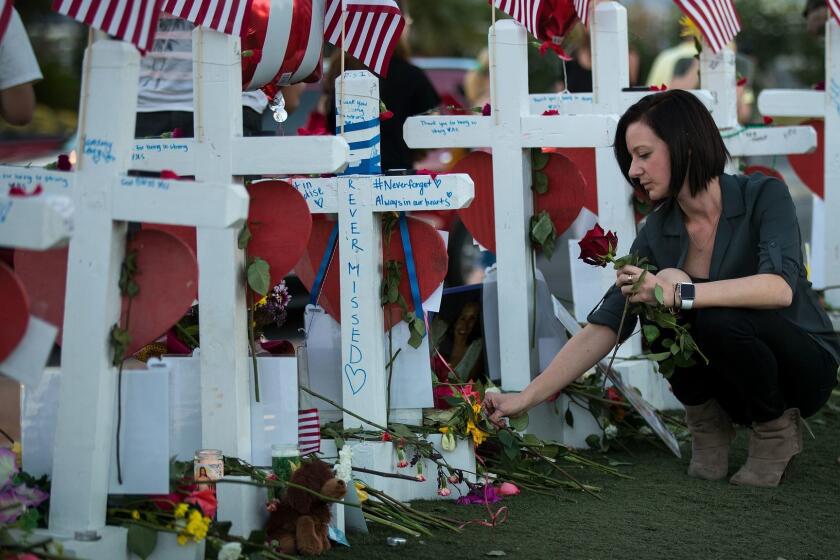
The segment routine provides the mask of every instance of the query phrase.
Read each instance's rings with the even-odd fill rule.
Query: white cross
[[[531,269],[529,222],[533,212],[533,197],[530,188],[530,148],[553,147],[584,147],[609,146],[612,142],[617,119],[614,115],[546,116],[532,116],[529,111],[527,60],[527,37],[523,27],[511,20],[498,21],[490,31],[492,116],[426,116],[409,118],[404,128],[406,144],[416,148],[459,147],[469,148],[490,147],[493,153],[494,201],[499,311],[504,317],[499,326],[502,384],[507,390],[521,390],[529,383],[538,366],[535,352],[531,349],[530,326],[534,312],[532,298],[534,288]]]
[[[87,558],[125,558],[125,529],[104,526],[113,435],[114,406],[116,390],[116,368],[111,364],[110,329],[120,318],[119,276],[125,248],[126,222],[130,221],[199,226],[229,233],[233,238],[248,214],[248,194],[241,185],[174,181],[128,177],[122,173],[128,168],[134,129],[140,55],[132,45],[114,41],[98,41],[86,51],[82,90],[78,167],[75,173],[54,173],[30,169],[14,170],[21,177],[49,179],[42,184],[47,194],[60,193],[73,198],[75,226],[69,249],[58,420],[55,443],[49,530],[54,535],[71,539],[81,531],[96,531],[101,539],[93,543],[70,540],[66,547]],[[203,276],[213,272],[202,269]]]
[[[382,332],[384,318],[380,297],[382,271],[381,232],[379,213],[404,210],[453,210],[468,206],[473,197],[473,181],[465,174],[405,176],[380,176],[372,173],[378,173],[380,146],[379,114],[380,104],[378,79],[366,71],[346,72],[336,83],[338,123],[344,113],[345,134],[351,146],[350,169],[363,170],[363,174],[321,179],[294,179],[293,184],[306,199],[312,213],[338,213],[339,262],[341,278],[342,398],[344,407],[379,425],[387,425],[387,387],[385,369],[386,360]],[[363,426],[361,421],[345,413],[343,419],[345,428]],[[340,95],[342,90],[344,94],[343,104]],[[429,372],[416,372],[423,376]]]
[[[840,211],[840,132],[840,26],[835,19],[829,16],[826,26],[825,55],[825,91],[803,90],[765,90],[759,95],[758,105],[761,112],[768,115],[824,118],[824,196],[821,201],[815,194],[812,215],[811,253],[810,278],[816,289],[840,285],[840,220],[835,219]],[[834,306],[840,305],[840,290],[827,290],[825,299]]]
[[[347,163],[348,147],[344,139],[333,137],[242,137],[240,44],[237,38],[198,27],[193,31],[195,139],[170,139],[136,140],[130,168],[149,171],[172,170],[180,174],[194,175],[201,180],[230,180],[243,175],[331,173],[342,169]],[[201,350],[202,437],[204,448],[220,449],[227,455],[243,458],[251,458],[250,401],[245,293],[243,281],[244,255],[238,248],[236,232],[205,229],[197,231],[198,260],[205,271],[199,283]],[[224,515],[243,516],[255,504],[246,504],[247,487],[236,486],[241,492],[241,502],[229,508],[224,503]],[[247,526],[243,519],[233,519],[235,528]]]

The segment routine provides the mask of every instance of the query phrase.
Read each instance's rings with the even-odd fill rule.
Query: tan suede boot
[[[751,434],[747,461],[729,481],[734,484],[761,487],[774,487],[778,486],[787,466],[795,455],[801,452],[803,447],[800,415],[797,407],[785,411],[779,418],[766,422],[754,422]]]
[[[688,476],[709,480],[718,480],[727,476],[729,447],[735,436],[735,431],[729,418],[716,400],[711,400],[701,405],[691,406],[685,406],[688,429],[692,436],[692,455],[688,471]]]

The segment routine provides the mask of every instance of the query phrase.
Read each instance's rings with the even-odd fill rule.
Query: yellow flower
[[[185,517],[187,510],[188,512],[189,506],[185,503],[181,503],[176,506],[174,513],[175,518],[181,518]]]
[[[179,545],[184,546],[187,544],[187,536],[183,534],[179,534],[177,537],[177,541]]]
[[[475,425],[471,419],[467,421],[467,426],[466,430],[468,434],[471,434],[475,445],[477,446],[481,444],[488,436],[488,434],[480,429]]]
[[[449,432],[449,427],[447,426],[443,426],[439,428],[439,432],[445,434]]]
[[[474,403],[472,406],[473,413],[477,416],[480,415],[481,410],[482,406],[480,403]]]
[[[694,37],[698,39],[698,40],[702,40],[701,32],[695,24],[693,20],[686,16],[682,16],[680,20],[681,31],[680,33],[681,37]]]
[[[357,481],[355,482],[355,486],[360,502],[365,502],[369,497],[368,493],[365,490],[366,486],[362,483]]]
[[[256,306],[258,307],[263,306],[266,304],[267,300],[267,296],[263,296],[260,300],[256,302]]]
[[[11,450],[15,455],[15,460],[16,466],[20,469],[22,465],[22,447],[20,442],[16,441],[12,444]]]
[[[140,514],[138,510],[133,510],[131,513],[132,518],[135,520],[139,520],[140,518]]]

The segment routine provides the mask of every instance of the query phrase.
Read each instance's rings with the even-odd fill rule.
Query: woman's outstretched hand
[[[507,426],[504,417],[516,416],[526,411],[527,407],[521,393],[504,393],[490,392],[485,394],[483,405],[490,421],[494,424],[500,427]]]

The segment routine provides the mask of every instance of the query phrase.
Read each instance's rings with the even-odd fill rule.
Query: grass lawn
[[[422,559],[485,558],[490,551],[504,551],[506,557],[528,559],[603,559],[616,558],[667,559],[840,559],[840,414],[826,409],[808,421],[817,439],[805,435],[805,451],[796,458],[789,476],[778,489],[757,489],[732,486],[727,480],[712,482],[690,479],[685,473],[691,448],[683,446],[683,460],[645,443],[638,443],[627,451],[593,455],[596,459],[633,462],[622,470],[635,479],[623,480],[588,471],[574,471],[580,479],[601,486],[600,499],[567,491],[554,498],[530,493],[508,498],[492,507],[508,506],[509,519],[498,527],[468,526],[461,534],[437,532],[433,538],[411,539],[402,547],[388,547],[385,542],[388,535],[403,536],[375,525],[369,535],[350,534],[351,548],[336,548],[324,557],[332,558]],[[487,518],[485,506],[458,506],[453,503],[417,502],[414,506],[466,520]],[[745,461],[748,435],[740,429],[730,457],[730,475]]]

